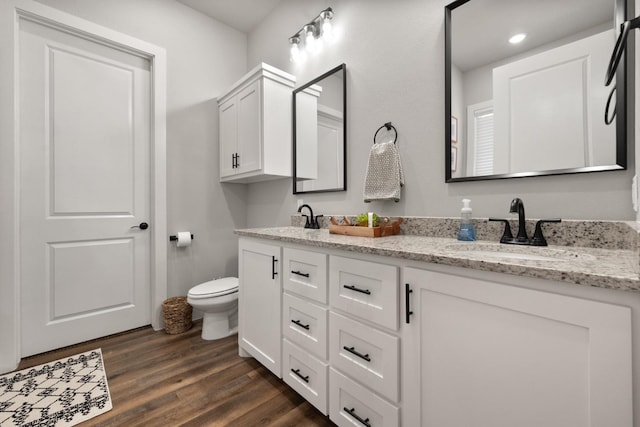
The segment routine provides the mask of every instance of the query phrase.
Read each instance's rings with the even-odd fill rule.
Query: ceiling
[[[463,71],[473,69],[564,38],[603,24],[613,28],[615,4],[614,0],[473,0],[452,11],[452,42],[454,47],[452,61]],[[520,32],[528,33],[528,37],[521,45],[515,46],[506,42],[509,37]]]
[[[247,33],[257,26],[282,0],[178,0],[179,2],[234,28],[240,31]]]

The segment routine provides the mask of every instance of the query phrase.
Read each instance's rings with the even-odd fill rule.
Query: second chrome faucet
[[[561,219],[540,219],[536,224],[533,238],[529,239],[526,229],[526,222],[524,204],[520,198],[515,198],[511,201],[509,213],[518,213],[518,232],[516,237],[514,238],[511,231],[509,220],[498,218],[489,218],[489,221],[499,221],[505,223],[505,228],[499,243],[520,245],[543,246],[548,246],[547,242],[542,233],[542,223],[557,223],[561,222]]]

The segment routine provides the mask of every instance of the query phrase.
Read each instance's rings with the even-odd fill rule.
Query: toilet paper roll
[[[182,231],[177,233],[177,247],[187,247],[191,245],[192,241],[191,236],[191,232],[189,231]]]

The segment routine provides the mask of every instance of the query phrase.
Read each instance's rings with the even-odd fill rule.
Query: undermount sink
[[[465,257],[477,259],[485,259],[529,261],[556,262],[583,260],[594,258],[593,256],[570,250],[550,248],[546,247],[518,246],[509,246],[496,243],[475,243],[459,243],[448,245],[447,249],[459,255],[464,255]]]

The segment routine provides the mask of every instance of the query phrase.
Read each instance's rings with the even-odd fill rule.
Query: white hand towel
[[[364,185],[364,202],[370,202],[374,200],[393,200],[396,202],[400,201],[401,188],[404,184],[404,180],[403,171],[400,159],[399,150],[394,142],[374,143],[370,151]]]

